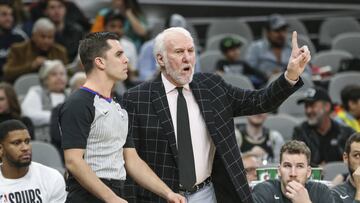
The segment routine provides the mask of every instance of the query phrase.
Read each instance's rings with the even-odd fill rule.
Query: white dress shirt
[[[183,93],[187,104],[188,110],[192,144],[193,148],[195,166],[196,176],[196,185],[202,182],[211,175],[213,161],[215,153],[215,146],[209,134],[203,117],[199,107],[190,88],[188,84],[184,86]],[[176,86],[166,79],[166,78],[163,74],[161,75],[164,86],[169,106],[171,116],[174,127],[176,142],[177,140],[177,103],[178,91],[176,90]]]

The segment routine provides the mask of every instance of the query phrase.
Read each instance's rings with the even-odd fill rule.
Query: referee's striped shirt
[[[59,113],[59,125],[62,137],[62,143],[63,149],[79,148],[85,150],[84,159],[99,178],[113,179],[122,180],[126,180],[126,173],[124,165],[123,151],[123,147],[134,147],[132,139],[127,137],[128,129],[128,117],[127,113],[120,105],[110,98],[106,98],[94,91],[87,88],[83,87],[72,94],[62,106]]]

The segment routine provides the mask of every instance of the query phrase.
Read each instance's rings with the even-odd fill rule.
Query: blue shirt
[[[290,43],[287,41],[281,52],[281,59],[278,63],[277,59],[272,50],[269,41],[266,39],[262,39],[254,42],[250,44],[249,48],[247,50],[245,57],[246,62],[251,66],[265,73],[268,77],[272,75],[277,69],[282,72],[286,70],[289,59],[291,55],[291,51],[292,51]]]

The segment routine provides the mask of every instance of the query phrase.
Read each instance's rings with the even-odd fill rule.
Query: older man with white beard
[[[311,165],[314,166],[322,165],[328,162],[335,161],[341,161],[344,150],[346,140],[354,131],[350,128],[342,125],[333,120],[330,116],[332,109],[332,102],[326,90],[318,87],[308,89],[305,93],[304,98],[299,99],[298,104],[303,103],[305,104],[305,113],[307,118],[308,119],[294,129],[293,139],[305,142],[312,152],[311,157]]]
[[[153,80],[141,84],[129,90],[124,96],[124,105],[129,114],[129,136],[134,138],[135,146],[142,158],[169,187],[185,196],[188,203],[211,203],[236,202],[249,203],[253,202],[239,150],[236,142],[233,117],[263,113],[277,108],[280,104],[303,84],[300,75],[311,58],[310,53],[306,46],[299,48],[297,42],[297,33],[293,32],[292,45],[292,52],[286,72],[270,85],[264,89],[254,91],[237,88],[228,84],[218,75],[206,73],[194,73],[196,53],[193,39],[187,30],[177,27],[173,27],[165,30],[156,37],[154,43],[154,55],[161,72],[159,76]],[[137,187],[136,191],[137,203],[154,202],[161,203],[165,202],[152,193]]]

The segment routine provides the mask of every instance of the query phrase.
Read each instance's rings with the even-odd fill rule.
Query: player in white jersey
[[[0,123],[0,154],[2,161],[0,165],[0,203],[8,203],[13,202],[17,203],[24,202],[39,202],[64,203],[66,198],[65,182],[60,173],[56,170],[35,162],[31,162],[31,139],[28,131],[25,125],[21,121],[15,120],[10,120]]]

